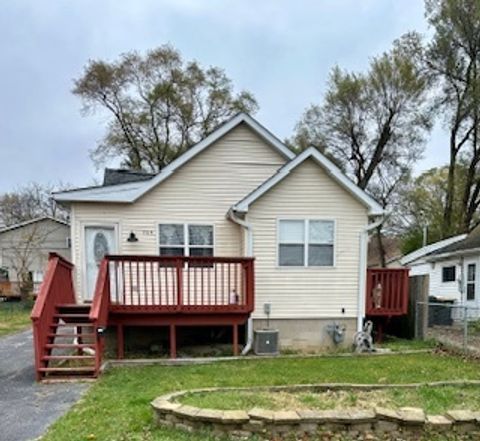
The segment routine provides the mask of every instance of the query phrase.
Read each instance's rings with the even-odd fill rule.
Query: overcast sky
[[[144,51],[168,42],[177,47],[186,59],[196,59],[203,64],[223,67],[238,89],[247,89],[255,94],[260,106],[256,118],[282,139],[291,135],[294,125],[308,104],[321,101],[330,68],[336,64],[348,69],[365,69],[369,58],[389,48],[393,40],[409,29],[427,33],[422,0],[314,0],[310,1],[258,0],[202,0],[60,1],[16,0],[2,3],[0,14],[0,147],[1,151],[0,192],[7,191],[30,181],[47,182],[65,181],[77,185],[85,185],[100,177],[89,157],[89,152],[103,135],[106,117],[81,116],[81,102],[71,94],[72,80],[80,75],[85,64],[89,58],[115,59],[120,53],[132,50]],[[416,166],[418,171],[447,162],[447,139],[438,127],[433,133],[425,152],[425,158]]]

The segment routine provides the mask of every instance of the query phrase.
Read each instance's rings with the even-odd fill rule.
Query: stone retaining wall
[[[451,437],[454,433],[457,439],[480,439],[480,413],[466,410],[452,410],[442,415],[426,415],[422,409],[406,407],[398,410],[379,408],[363,410],[289,410],[275,411],[255,408],[248,411],[240,410],[231,410],[225,411],[195,407],[178,403],[178,398],[190,394],[216,391],[243,390],[297,391],[309,388],[314,392],[333,388],[340,389],[375,389],[395,386],[381,385],[340,385],[308,385],[265,388],[219,388],[188,390],[158,397],[151,403],[158,425],[173,427],[191,432],[209,430],[216,435],[236,439],[247,439],[255,435],[264,439],[287,439],[293,436],[302,439],[317,436],[321,439],[362,440],[399,439],[414,440],[426,435],[446,433]],[[419,387],[419,383],[414,385],[394,385],[401,387]],[[464,384],[469,382],[449,382],[443,384]]]

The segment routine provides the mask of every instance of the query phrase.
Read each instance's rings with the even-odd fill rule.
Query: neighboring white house
[[[67,259],[71,259],[70,238],[70,228],[68,223],[51,217],[41,217],[5,227],[0,230],[0,267],[15,291],[20,280],[20,274],[24,273],[29,275],[35,288],[43,281],[44,272],[46,267],[49,253],[54,251]]]
[[[410,276],[429,275],[429,295],[441,299],[452,300],[459,304],[474,307],[480,307],[480,293],[479,289],[480,273],[480,225],[467,235],[463,234],[431,244],[403,257],[401,263],[410,268]]]
[[[279,329],[283,345],[308,345],[326,344],[325,327],[334,322],[346,324],[348,337],[361,326],[364,315],[365,295],[366,255],[369,223],[383,214],[382,207],[353,183],[333,164],[314,148],[296,155],[258,122],[246,114],[238,114],[154,176],[141,175],[139,180],[125,172],[121,183],[62,192],[53,195],[57,202],[69,205],[71,210],[72,259],[75,266],[75,286],[79,300],[87,301],[92,298],[97,274],[96,245],[111,254],[148,255],[179,255],[255,256],[255,294],[254,327],[259,328],[265,326],[264,304],[271,304],[271,324]]]

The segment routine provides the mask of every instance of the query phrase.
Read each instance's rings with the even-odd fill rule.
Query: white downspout
[[[228,212],[228,217],[235,223],[239,225],[246,230],[245,243],[245,253],[246,257],[253,257],[253,230],[252,225],[235,215],[235,214],[231,208]],[[246,355],[251,350],[253,343],[253,320],[250,315],[247,322],[247,339],[246,344],[241,353],[242,355]]]
[[[363,321],[365,316],[366,300],[366,285],[367,263],[367,249],[369,232],[378,227],[384,220],[383,215],[380,219],[368,225],[360,234],[360,254],[359,277],[358,303],[357,326],[357,332],[361,332],[363,329]]]

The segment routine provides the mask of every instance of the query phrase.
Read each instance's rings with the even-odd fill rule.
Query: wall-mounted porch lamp
[[[138,238],[137,237],[133,231],[131,231],[127,239],[127,242],[138,242]]]

